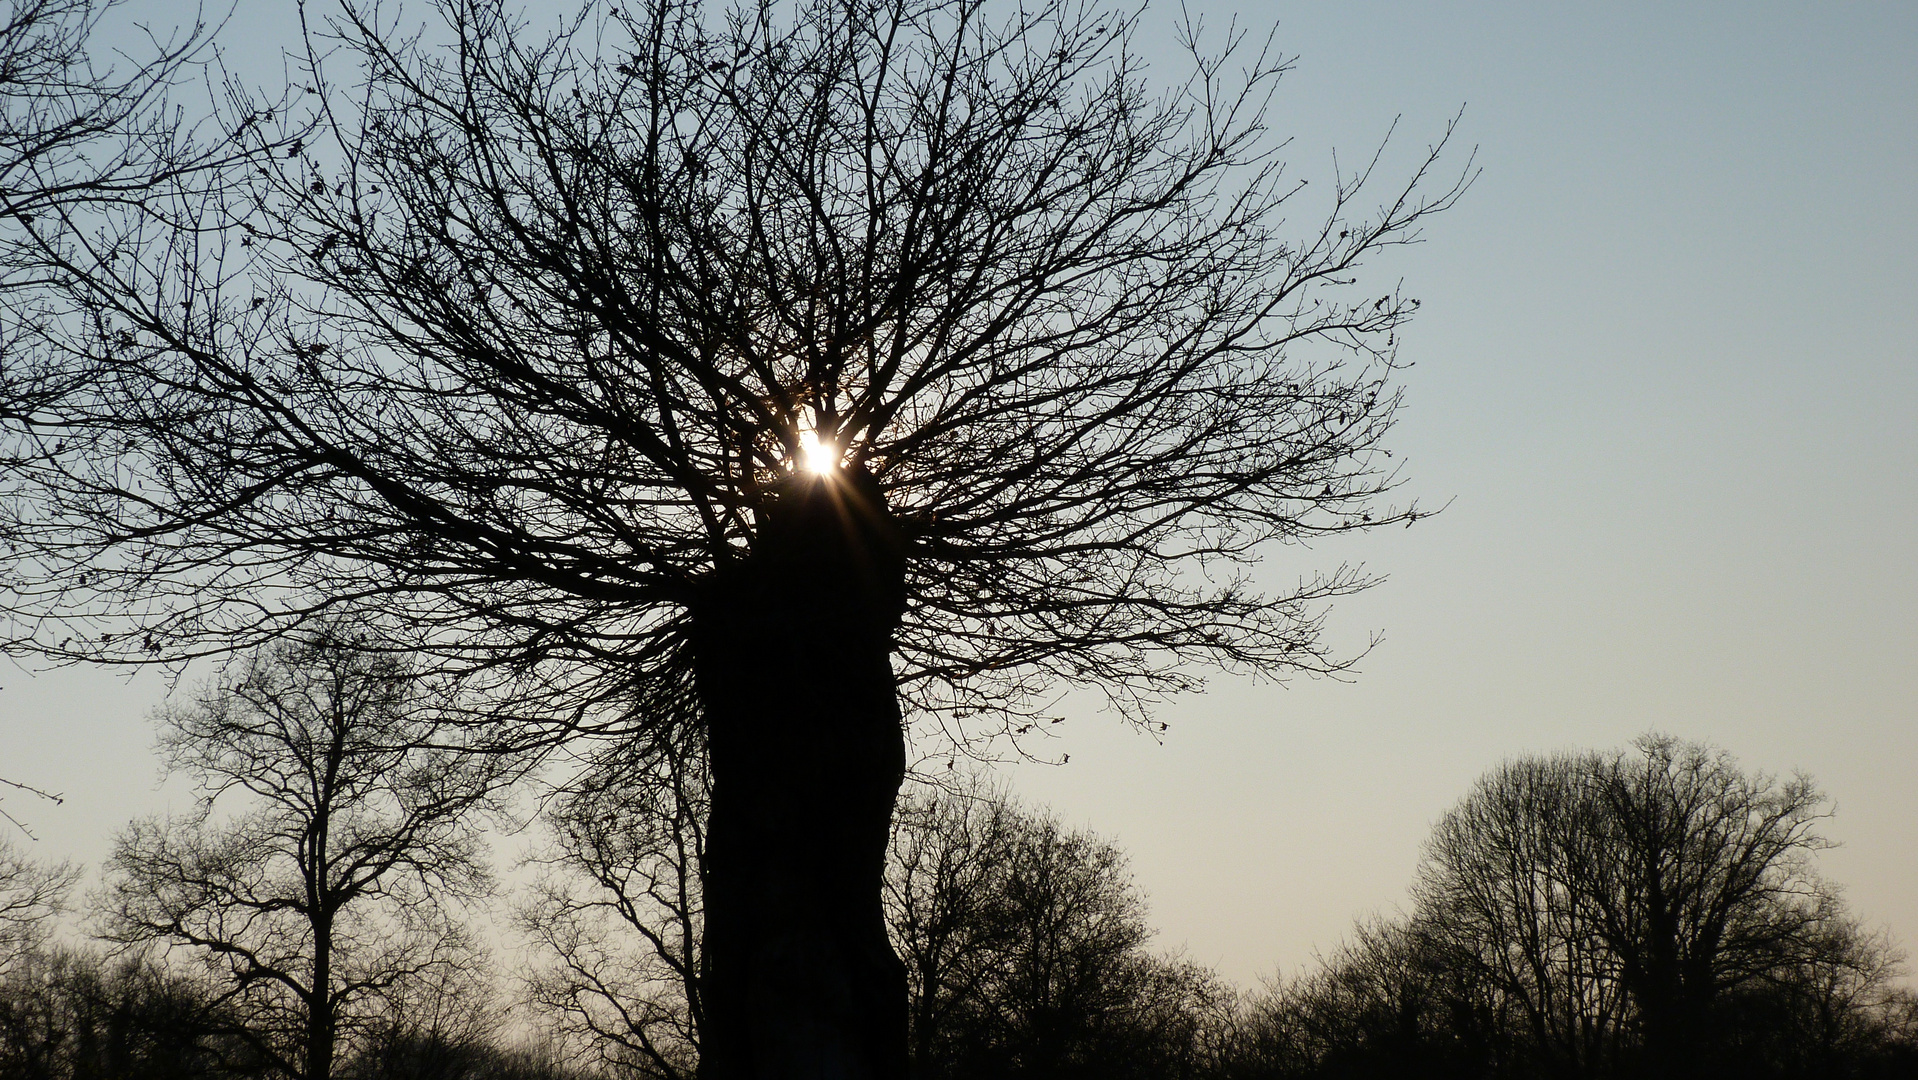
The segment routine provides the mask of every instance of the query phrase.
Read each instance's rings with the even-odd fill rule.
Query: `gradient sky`
[[[1462,203],[1427,229],[1428,242],[1373,268],[1382,287],[1400,278],[1424,308],[1403,339],[1408,407],[1392,445],[1407,464],[1405,492],[1446,512],[1412,528],[1272,555],[1272,581],[1355,559],[1389,580],[1331,613],[1330,638],[1351,649],[1385,636],[1349,682],[1300,679],[1283,686],[1224,679],[1165,710],[1171,728],[1156,742],[1075,701],[1041,752],[1071,755],[1070,765],[1004,767],[1015,792],[1121,844],[1150,900],[1161,943],[1248,985],[1335,947],[1355,917],[1401,904],[1429,827],[1483,773],[1514,754],[1623,745],[1648,729],[1717,743],[1756,771],[1808,771],[1837,802],[1821,864],[1863,920],[1918,948],[1918,308],[1918,4],[1261,3],[1187,0],[1216,27],[1237,11],[1299,57],[1275,116],[1298,174],[1326,184],[1334,146],[1347,162],[1370,150],[1398,116],[1400,149],[1419,150],[1457,109],[1485,172]],[[134,814],[187,805],[178,787],[158,787],[145,713],[165,691],[159,680],[70,671],[33,676],[0,666],[0,774],[65,792],[59,808],[7,793],[0,805],[35,826],[34,854],[98,862],[112,830]],[[255,59],[289,40],[292,0],[247,0],[222,40]],[[1168,28],[1178,5],[1161,1],[1147,17]]]

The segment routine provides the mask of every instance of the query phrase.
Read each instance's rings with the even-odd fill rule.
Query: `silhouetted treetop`
[[[1119,701],[1188,683],[1188,660],[1270,670],[1325,667],[1313,603],[1364,583],[1346,569],[1273,593],[1245,580],[1268,543],[1407,519],[1377,500],[1393,481],[1380,443],[1396,409],[1394,333],[1416,304],[1389,289],[1356,295],[1355,270],[1457,196],[1462,184],[1415,176],[1371,202],[1369,169],[1336,179],[1328,214],[1299,230],[1285,217],[1303,187],[1279,162],[1268,116],[1285,59],[1259,41],[1233,36],[1178,83],[1153,90],[1134,49],[1143,16],[1060,0],[1020,10],[967,0],[739,5],[722,13],[692,1],[592,6],[545,40],[486,0],[446,0],[428,36],[407,35],[356,3],[316,23],[308,46],[318,131],[216,182],[189,182],[98,238],[46,244],[61,327],[38,342],[46,362],[72,376],[72,392],[6,430],[20,469],[1,529],[39,574],[14,596],[14,648],[128,658],[229,644],[309,615],[283,586],[322,584],[333,603],[375,603],[449,630],[438,646],[469,661],[614,660],[628,685],[675,686],[684,619],[717,570],[747,557],[813,445],[844,488],[883,505],[905,548],[907,604],[895,637],[899,675],[923,703],[1004,701],[1058,679],[1107,685]],[[249,147],[288,136],[264,108],[236,98],[228,127]]]

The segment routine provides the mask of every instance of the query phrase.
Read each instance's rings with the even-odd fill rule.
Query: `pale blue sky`
[[[1752,769],[1811,772],[1839,804],[1827,834],[1845,845],[1820,858],[1862,917],[1918,948],[1918,308],[1918,4],[1192,3],[1193,11],[1279,24],[1281,47],[1299,56],[1278,113],[1300,175],[1329,178],[1330,148],[1355,158],[1398,116],[1407,148],[1423,146],[1459,106],[1485,172],[1467,198],[1379,273],[1425,303],[1403,343],[1409,406],[1394,444],[1408,463],[1408,492],[1449,510],[1413,528],[1274,557],[1274,581],[1352,557],[1391,579],[1332,613],[1332,638],[1356,646],[1377,630],[1387,638],[1351,683],[1299,680],[1284,688],[1226,681],[1167,710],[1172,725],[1159,744],[1087,709],[1056,729],[1069,766],[1008,768],[1018,792],[1120,842],[1151,899],[1162,942],[1247,983],[1335,946],[1355,916],[1399,904],[1429,826],[1482,773],[1512,754],[1622,744],[1650,728],[1724,745]],[[65,791],[63,808],[4,799],[42,833],[37,852],[98,861],[112,827],[169,800],[155,785],[144,714],[160,687],[77,672],[31,678],[0,672],[0,760],[5,772]],[[246,0],[227,45],[258,57],[290,12],[291,0]],[[1148,17],[1169,24],[1177,4],[1159,3]]]

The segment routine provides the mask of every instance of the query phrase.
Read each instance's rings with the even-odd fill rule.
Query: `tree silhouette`
[[[703,889],[700,880],[711,788],[697,744],[636,753],[626,744],[599,755],[545,811],[552,841],[530,860],[544,871],[516,913],[516,922],[541,955],[526,980],[532,1000],[558,1020],[561,1030],[591,1045],[607,1067],[621,1074],[665,1080],[686,1080],[697,1073],[703,1021],[700,952]]]
[[[1286,220],[1307,187],[1286,174],[1267,123],[1284,56],[1236,33],[1209,53],[1187,26],[1192,74],[1154,93],[1133,46],[1144,17],[1078,0],[816,0],[712,10],[694,0],[590,5],[544,41],[490,0],[441,0],[432,34],[410,34],[349,1],[308,36],[310,117],[236,98],[221,125],[254,154],[252,165],[41,235],[38,270],[52,284],[12,303],[35,320],[32,401],[8,409],[0,527],[24,584],[0,600],[16,617],[8,648],[59,658],[146,662],[247,645],[334,609],[374,606],[418,628],[420,650],[513,701],[510,715],[557,739],[587,728],[653,744],[697,723],[715,784],[706,852],[703,1064],[707,1076],[899,1076],[906,1058],[905,974],[887,944],[879,897],[887,825],[905,765],[902,703],[962,739],[1030,725],[1048,687],[1094,686],[1135,721],[1204,665],[1267,673],[1338,667],[1318,636],[1322,601],[1367,583],[1348,567],[1272,589],[1250,578],[1272,545],[1416,518],[1381,501],[1396,478],[1381,443],[1398,408],[1396,334],[1417,302],[1356,283],[1366,257],[1409,241],[1464,185],[1430,178],[1439,149],[1374,201],[1373,165],[1337,175],[1310,224]]]
[[[433,712],[404,663],[364,648],[368,642],[339,634],[270,646],[186,705],[164,713],[169,767],[192,775],[202,791],[199,812],[184,819],[137,819],[118,839],[108,863],[101,932],[106,939],[127,944],[154,943],[187,951],[222,979],[223,999],[243,1009],[247,1035],[281,1075],[307,1080],[328,1080],[341,1030],[367,1002],[405,994],[407,982],[439,977],[473,963],[474,952],[451,913],[453,901],[478,896],[491,886],[473,818],[492,803],[505,760],[431,745]],[[214,819],[215,804],[235,810],[231,816]]]
[[[68,863],[49,864],[33,860],[18,852],[4,835],[0,835],[0,975],[6,975],[19,959],[43,943],[52,931],[51,922],[66,909],[68,895],[79,879],[79,869]]]
[[[1150,954],[1145,901],[1131,882],[1122,851],[1092,833],[1066,828],[1048,814],[1024,810],[1002,793],[974,784],[953,793],[921,789],[903,802],[889,855],[885,891],[887,919],[909,975],[913,1076],[929,1078],[1151,1078],[1188,1076],[1201,1070],[1205,1037],[1230,1004],[1215,976],[1203,967]]]
[[[1745,1074],[1731,1054],[1739,997],[1773,986],[1839,1003],[1847,994],[1861,1003],[1883,981],[1888,955],[1845,912],[1834,887],[1817,875],[1809,857],[1828,844],[1817,833],[1827,802],[1804,775],[1785,780],[1743,771],[1724,751],[1652,735],[1624,751],[1520,759],[1488,775],[1436,827],[1414,892],[1420,925],[1460,963],[1494,986],[1523,1018],[1543,1070],[1594,1076],[1620,1067],[1622,1040],[1640,1055],[1624,1067],[1639,1075]]]

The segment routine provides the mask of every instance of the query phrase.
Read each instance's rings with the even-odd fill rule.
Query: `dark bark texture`
[[[904,1077],[906,1065],[905,974],[887,939],[879,892],[891,814],[904,773],[904,731],[890,657],[890,638],[904,605],[901,541],[875,485],[864,474],[800,475],[774,503],[752,557],[715,573],[694,615],[696,684],[708,721],[714,787],[706,866],[703,1076],[712,1080]]]

